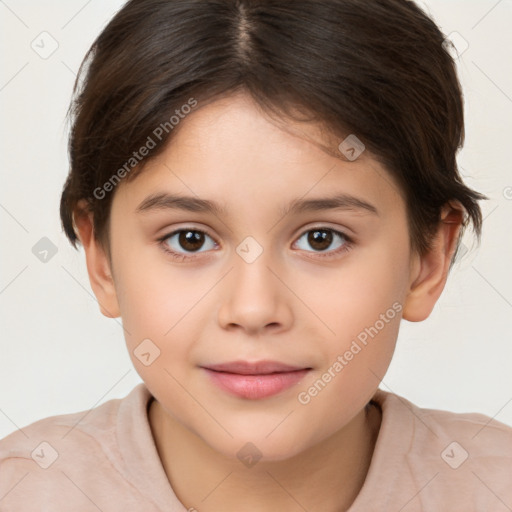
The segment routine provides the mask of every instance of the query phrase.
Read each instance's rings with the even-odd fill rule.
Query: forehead
[[[178,204],[181,199],[165,197],[172,195],[187,196],[190,200],[180,203],[186,209],[228,215],[240,211],[240,207],[267,208],[273,206],[279,214],[302,209],[315,210],[315,198],[330,196],[339,204],[356,207],[361,211],[383,210],[401,201],[399,189],[390,174],[365,151],[355,161],[348,161],[338,149],[339,139],[318,123],[302,123],[286,119],[271,119],[246,95],[239,95],[218,100],[198,108],[181,120],[181,124],[162,153],[148,162],[136,178],[127,184],[122,183],[118,201],[128,201],[133,212],[147,211],[159,203]],[[326,206],[316,202],[316,209]]]

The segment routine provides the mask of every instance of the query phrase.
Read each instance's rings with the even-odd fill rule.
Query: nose
[[[279,270],[274,269],[270,256],[270,251],[264,251],[254,261],[248,262],[237,254],[234,255],[234,266],[228,276],[225,278],[221,295],[223,298],[218,313],[218,321],[222,328],[228,330],[241,329],[251,335],[262,334],[266,331],[278,332],[290,328],[293,318],[290,302],[292,294],[284,283],[287,279],[279,274]]]

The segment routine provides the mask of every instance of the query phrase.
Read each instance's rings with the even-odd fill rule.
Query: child
[[[300,0],[129,0],[95,41],[82,66],[71,110],[70,171],[61,196],[61,224],[74,247],[78,240],[84,248],[91,285],[104,316],[122,319],[129,356],[143,381],[126,398],[109,401],[87,412],[44,418],[0,440],[0,510],[5,511],[301,511],[512,511],[512,428],[483,415],[424,409],[378,387],[391,361],[401,320],[422,321],[430,314],[443,289],[462,234],[470,222],[479,238],[482,218],[477,200],[486,198],[461,183],[455,156],[463,140],[463,102],[454,64],[438,26],[410,0]]]

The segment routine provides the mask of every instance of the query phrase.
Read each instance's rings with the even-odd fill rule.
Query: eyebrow
[[[193,212],[200,212],[209,213],[219,216],[224,216],[228,213],[225,207],[213,201],[194,197],[162,192],[152,194],[144,199],[137,207],[135,211],[141,213],[158,210],[178,209]],[[280,209],[280,215],[285,216],[288,214],[296,214],[313,211],[336,210],[334,209],[347,210],[352,210],[368,212],[379,217],[379,212],[375,206],[360,198],[347,194],[342,193],[330,197],[310,199],[297,199],[293,201],[287,206]]]

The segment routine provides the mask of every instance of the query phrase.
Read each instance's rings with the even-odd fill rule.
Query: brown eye
[[[297,242],[299,248],[308,252],[317,252],[320,257],[326,257],[334,255],[349,249],[352,244],[352,240],[343,233],[333,229],[325,227],[320,228],[313,228],[303,233]],[[299,242],[304,239],[306,243],[303,243],[301,248]],[[311,251],[306,247],[303,247],[307,245],[314,250]],[[332,249],[333,244],[336,246]],[[332,250],[327,250],[331,247]]]
[[[332,242],[333,238],[332,233],[327,230],[311,230],[308,235],[307,240],[311,247],[312,247],[316,250],[322,251],[328,249]]]
[[[195,231],[186,230],[179,232],[178,239],[177,238],[179,246],[189,251],[196,251],[201,248],[204,242],[204,233]]]
[[[208,239],[212,240],[211,248],[215,247],[215,243],[208,234],[200,230],[194,229],[181,229],[164,236],[160,239],[165,250],[175,255],[187,257],[187,253],[204,252],[200,250]]]

